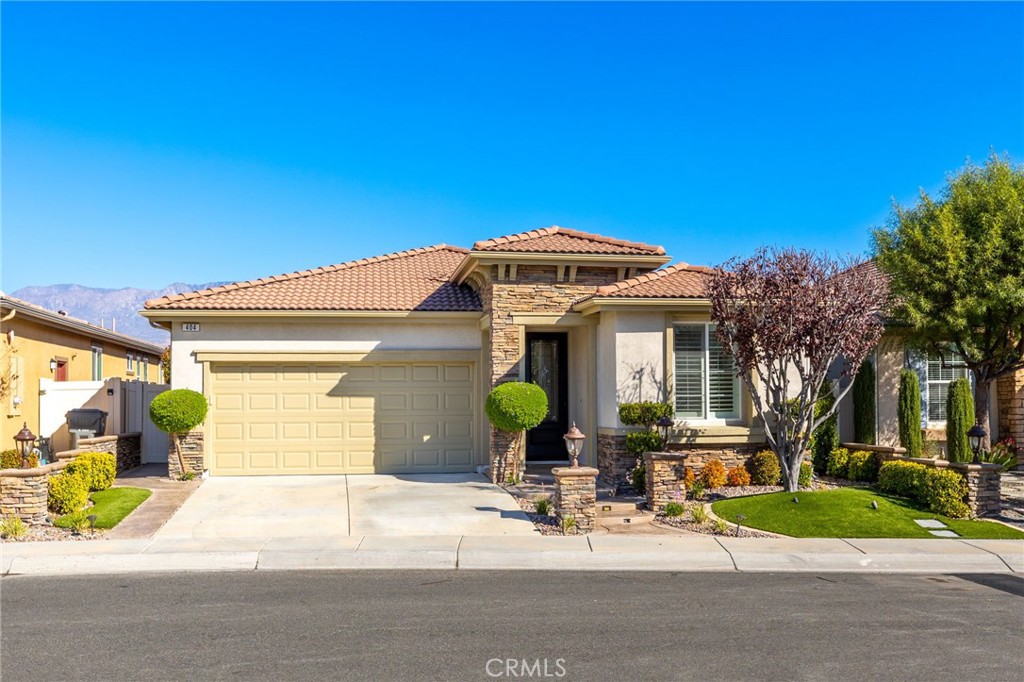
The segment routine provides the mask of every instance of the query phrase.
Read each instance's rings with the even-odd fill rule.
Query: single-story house
[[[744,458],[764,442],[749,400],[714,335],[703,287],[709,269],[670,261],[662,247],[556,227],[478,241],[469,249],[438,245],[150,300],[141,314],[171,331],[172,387],[197,389],[207,396],[212,407],[202,433],[200,465],[214,475],[469,472],[509,455],[509,438],[490,429],[482,406],[490,388],[506,379],[532,381],[543,387],[549,398],[549,417],[526,436],[526,462],[565,462],[563,435],[574,421],[587,437],[581,462],[599,467],[605,480],[621,482],[634,462],[624,449],[626,430],[618,419],[617,405],[626,401],[667,400],[675,406],[674,446]]]
[[[163,348],[158,345],[102,327],[68,315],[63,311],[51,311],[0,292],[0,370],[4,387],[2,398],[4,416],[0,424],[0,449],[14,448],[13,436],[25,425],[36,435],[52,436],[49,430],[41,428],[40,399],[40,380],[59,382],[101,381],[112,377],[149,382],[161,382],[160,359]]]

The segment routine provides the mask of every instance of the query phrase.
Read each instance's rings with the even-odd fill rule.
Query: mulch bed
[[[540,533],[543,535],[566,535],[559,526],[557,518],[552,515],[540,515],[535,513],[534,501],[525,498],[517,497],[517,500],[521,508]],[[583,535],[587,533],[579,533],[574,531],[569,535]]]
[[[656,521],[661,524],[688,531],[707,535],[741,537],[757,537],[762,538],[777,536],[741,526],[738,535],[735,524],[729,523],[724,531],[719,529],[718,524],[710,519],[702,523],[694,522],[690,506],[689,502],[687,511],[682,516],[670,517],[663,514],[657,514]]]

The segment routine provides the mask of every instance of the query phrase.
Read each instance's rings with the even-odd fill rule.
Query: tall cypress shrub
[[[899,439],[901,447],[905,448],[909,457],[922,457],[921,404],[921,397],[919,381],[917,373],[909,369],[901,370],[898,403],[898,417]]]
[[[973,453],[971,449],[967,432],[974,423],[974,406],[970,382],[966,379],[958,379],[949,383],[947,399],[947,409],[946,432],[948,459],[952,462],[969,462],[973,460]]]
[[[815,430],[812,436],[812,463],[815,473],[822,475],[826,473],[829,454],[840,445],[837,424],[837,415],[835,413]],[[822,384],[815,407],[815,418],[817,419],[831,409],[835,402],[835,398],[830,383],[826,381]]]
[[[873,363],[864,362],[857,374],[854,381],[853,391],[854,405],[854,442],[875,445],[876,420],[875,373]]]

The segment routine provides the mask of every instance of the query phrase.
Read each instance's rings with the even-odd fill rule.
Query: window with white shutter
[[[736,419],[740,417],[739,382],[731,356],[715,337],[714,325],[704,324],[683,324],[675,326],[673,332],[675,413],[678,418],[721,420]]]

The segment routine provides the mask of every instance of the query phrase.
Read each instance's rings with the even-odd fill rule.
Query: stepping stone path
[[[930,529],[929,533],[938,537],[953,538],[960,537],[957,533],[949,529],[945,524],[938,520],[934,519],[921,519],[914,522],[923,528]]]

